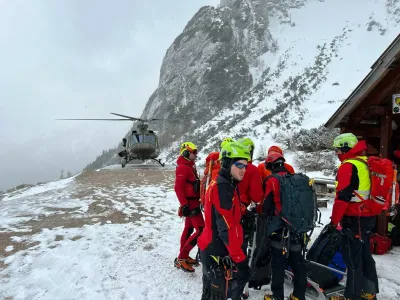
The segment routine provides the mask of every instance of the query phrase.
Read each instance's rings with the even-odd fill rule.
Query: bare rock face
[[[162,124],[165,133],[161,133],[160,142],[171,142],[171,138],[178,137],[195,126],[190,120],[206,121],[220,109],[228,107],[237,101],[243,93],[252,86],[252,79],[249,69],[249,63],[237,44],[233,30],[229,22],[225,21],[220,11],[211,7],[202,7],[187,25],[182,33],[175,40],[166,53],[161,69],[159,86],[150,98],[141,117],[153,117],[166,118],[171,120]]]
[[[160,140],[161,145],[168,145],[193,129],[200,123],[208,120],[221,110],[234,106],[244,94],[253,87],[253,78],[250,72],[250,68],[256,66],[260,55],[267,52],[275,52],[278,46],[268,29],[268,16],[272,14],[282,16],[282,20],[286,20],[288,9],[303,5],[304,0],[290,1],[277,0],[268,2],[252,0],[224,0],[218,9],[209,6],[201,8],[189,22],[182,33],[175,40],[168,50],[163,61],[160,74],[159,86],[150,98],[141,116],[147,118],[153,117],[169,119],[161,124],[154,125],[156,129],[161,129]]]

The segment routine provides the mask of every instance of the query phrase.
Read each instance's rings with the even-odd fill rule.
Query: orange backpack
[[[207,156],[206,160],[206,164],[203,178],[201,179],[200,186],[200,201],[204,208],[205,197],[206,191],[208,187],[212,180],[215,180],[217,176],[220,169],[220,161],[218,160],[219,156],[219,152],[212,152]]]
[[[370,195],[369,199],[363,199],[359,194],[355,192],[356,196],[365,202],[366,207],[373,215],[380,215],[389,211],[393,205],[394,205],[398,202],[399,194],[399,190],[397,182],[397,172],[396,165],[391,160],[375,156],[370,156],[366,162],[361,159],[355,159],[366,164],[370,173],[371,185]]]

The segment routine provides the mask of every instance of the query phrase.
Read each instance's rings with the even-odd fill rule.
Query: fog
[[[144,1],[128,0],[110,1],[84,0],[54,1],[50,0],[0,1],[0,140],[0,191],[22,183],[35,183],[59,177],[61,169],[74,173],[78,172],[104,150],[116,146],[131,126],[130,122],[55,121],[56,118],[111,118],[110,111],[139,117],[149,97],[157,87],[160,67],[167,48],[201,6],[219,4],[218,0],[148,0]]]

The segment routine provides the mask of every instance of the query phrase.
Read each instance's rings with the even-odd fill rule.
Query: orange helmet
[[[282,155],[283,157],[283,150],[278,146],[275,145],[271,146],[268,150],[267,155],[274,153],[277,153]]]
[[[266,157],[265,162],[266,164],[273,163],[280,159],[284,162],[285,161],[284,157],[280,154],[276,152],[272,152],[274,153],[271,153]]]

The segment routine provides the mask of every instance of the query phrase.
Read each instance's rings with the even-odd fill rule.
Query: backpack
[[[256,223],[256,235],[252,238],[256,238],[256,246],[252,254],[253,258],[250,265],[251,271],[251,277],[248,284],[249,288],[252,288],[256,290],[261,290],[261,286],[270,284],[271,280],[271,259],[270,240],[269,236],[265,234],[269,225],[269,218],[264,215],[258,215]]]
[[[309,177],[301,173],[296,173],[294,174],[286,174],[281,176],[276,174],[271,175],[278,179],[280,183],[280,197],[282,208],[280,215],[286,226],[290,228],[297,233],[306,233],[313,230],[316,225],[317,219],[317,197],[312,185]]]
[[[364,201],[366,207],[373,215],[380,215],[388,211],[395,203],[399,197],[399,193],[397,183],[397,172],[396,165],[391,160],[375,156],[370,156],[367,161],[357,158],[353,158],[348,160],[356,160],[365,164],[369,170],[371,182],[371,187],[369,199],[363,199],[358,193],[354,192],[357,197]]]
[[[216,179],[218,172],[220,168],[220,162],[218,161],[219,153],[220,152],[212,152],[207,156],[206,160],[206,164],[204,172],[204,175],[200,182],[200,201],[204,208],[205,197],[206,191],[211,181]]]
[[[346,268],[341,252],[341,233],[338,231],[329,232],[327,224],[308,251],[306,256],[307,260],[316,262],[340,271],[345,272]],[[334,272],[307,262],[306,265],[307,276],[315,282],[323,289],[329,288],[335,286],[343,279],[343,275]]]
[[[383,237],[375,233],[376,234],[371,235],[370,240],[370,252],[373,254],[382,255],[387,253],[391,250],[392,246],[392,239],[388,237]]]

